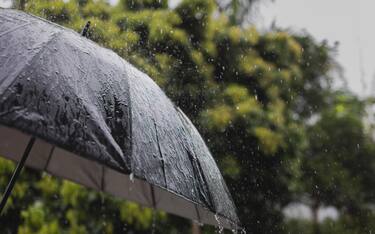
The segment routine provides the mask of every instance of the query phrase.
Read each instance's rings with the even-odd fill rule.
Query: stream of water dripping
[[[151,234],[155,234],[156,224],[156,211],[157,210],[153,209],[152,216],[152,225],[151,229],[152,227],[151,231]]]
[[[224,229],[224,228],[221,224],[219,218],[217,214],[214,215],[216,222],[217,220],[218,226],[217,233],[222,234]]]

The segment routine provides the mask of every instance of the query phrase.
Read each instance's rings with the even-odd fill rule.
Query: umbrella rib
[[[156,202],[155,195],[154,186],[150,183],[151,196],[152,198],[153,208],[156,209]]]
[[[106,166],[102,165],[102,170],[101,185],[101,189],[104,193],[105,185],[105,167]]]
[[[50,161],[54,152],[55,148],[55,146],[52,146],[51,150],[48,157],[46,161],[46,163],[44,167],[44,171],[46,171],[48,167]]]
[[[165,187],[168,189],[167,179],[166,178],[165,163],[163,154],[161,148],[159,139],[158,135],[157,126],[155,121],[153,118],[154,123],[156,138],[158,149],[160,156],[162,160],[161,159],[163,173],[164,177]]]

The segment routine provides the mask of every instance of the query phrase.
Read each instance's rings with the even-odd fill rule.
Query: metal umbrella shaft
[[[16,181],[17,180],[22,169],[23,168],[26,161],[33,146],[35,141],[35,137],[31,137],[31,138],[27,146],[21,159],[18,163],[16,169],[15,169],[11,178],[6,188],[1,201],[0,206],[0,216],[12,191]]]

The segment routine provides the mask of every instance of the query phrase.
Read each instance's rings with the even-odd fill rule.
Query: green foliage
[[[362,101],[347,92],[334,92],[330,85],[332,78],[328,75],[333,66],[330,47],[326,44],[317,42],[307,34],[297,35],[279,29],[260,34],[255,27],[242,27],[236,24],[237,20],[217,12],[218,7],[213,0],[184,0],[174,9],[169,9],[166,0],[121,0],[115,7],[102,0],[79,0],[61,1],[36,0],[27,2],[25,10],[75,30],[79,32],[89,19],[92,23],[89,33],[90,39],[114,51],[153,78],[176,104],[189,116],[205,138],[222,171],[237,206],[240,218],[248,233],[311,233],[315,224],[310,221],[292,220],[284,221],[282,210],[290,201],[300,201],[307,197],[310,202],[335,206],[340,212],[340,220],[330,220],[319,225],[322,233],[366,233],[373,227],[368,204],[374,200],[374,144],[370,130],[363,122],[370,101]],[[190,233],[189,221],[102,194],[69,182],[60,180],[39,172],[26,170],[17,184],[5,212],[4,221],[8,225],[0,226],[0,233],[131,233],[148,233],[156,218],[156,233]],[[8,161],[0,160],[0,188],[4,189],[14,165]],[[204,233],[212,233],[214,228],[204,227]]]
[[[304,188],[303,191],[308,193],[313,207],[318,207],[322,205],[330,205],[336,207],[344,217],[352,222],[362,223],[358,226],[359,230],[363,230],[363,225],[362,221],[364,214],[371,214],[369,205],[374,201],[375,170],[374,163],[375,145],[370,132],[364,127],[363,120],[365,112],[366,101],[362,101],[348,93],[338,92],[333,94],[330,101],[332,106],[322,112],[316,123],[308,127],[308,136],[310,144],[302,165],[303,172],[302,179]],[[353,231],[352,233],[363,233],[363,231]]]

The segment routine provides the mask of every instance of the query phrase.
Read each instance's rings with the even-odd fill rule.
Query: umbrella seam
[[[134,164],[133,155],[133,130],[133,119],[132,100],[132,94],[130,86],[130,82],[125,77],[124,81],[126,82],[128,91],[128,96],[127,96],[129,100],[128,105],[128,109],[127,107],[128,113],[128,119],[129,129],[128,127],[129,135],[128,133],[129,138],[129,142],[127,146],[128,148],[126,153],[128,153],[129,159],[129,170],[128,174],[134,173],[133,170],[134,167],[133,162]],[[120,59],[120,60],[124,67],[126,67],[126,60],[119,56],[115,53]],[[128,74],[126,70],[124,68],[124,75],[127,76],[128,76]]]
[[[156,139],[159,153],[162,160],[161,159],[162,164],[162,168],[164,177],[164,180],[165,184],[167,190],[168,188],[168,186],[166,176],[165,163],[163,154],[161,148],[159,139],[158,135],[157,126],[155,120],[153,119],[155,130]]]
[[[8,30],[0,34],[0,38],[1,37],[11,32],[13,32],[17,30],[30,24],[32,23],[30,22],[26,23],[25,23],[21,25],[18,25],[18,26]]]
[[[47,171],[48,166],[54,152],[55,148],[55,146],[51,144],[52,147],[46,162],[45,166],[43,170]]]
[[[192,157],[194,162],[194,157],[195,156],[197,166],[198,166],[199,173],[198,177],[199,175],[203,180],[204,184],[205,184],[208,191],[207,192],[208,197],[210,204],[213,207],[207,207],[210,208],[214,211],[217,212],[214,203],[207,181],[199,160],[194,149],[194,147],[191,147],[191,151],[185,147],[185,149],[189,157]],[[178,114],[178,118],[181,123],[185,128],[189,135],[193,135],[192,134],[187,126],[186,119],[185,121],[184,115],[181,115],[182,110],[181,112],[180,108],[179,108],[175,106],[176,109]],[[197,177],[196,173],[198,173],[194,170],[194,166],[192,164],[193,172]],[[192,153],[195,155],[191,155]]]
[[[209,199],[213,206],[211,211],[221,215],[221,216],[227,218],[225,219],[232,220],[225,215],[217,211],[217,207],[215,207],[215,204],[213,200],[211,190],[209,189],[209,185],[206,180],[206,177],[204,173],[202,173],[202,178],[208,189],[208,193]],[[186,126],[187,122],[189,121],[187,117],[182,111],[180,108],[175,106],[176,109],[179,114],[180,120],[183,125]],[[234,209],[237,210],[237,209],[233,201],[233,199],[226,185],[224,178],[220,174],[221,179],[220,181],[224,188],[227,192],[229,198],[232,202]],[[196,158],[197,164],[199,168],[199,171],[203,172],[200,161],[199,160],[197,156]],[[231,221],[235,223],[240,223],[239,219],[238,221]],[[194,147],[192,150],[195,155],[196,153],[194,149]],[[193,133],[188,130],[188,131],[190,135]],[[197,129],[198,134],[200,135],[198,131]],[[208,152],[209,150],[207,146]],[[216,167],[217,165],[215,161]],[[236,218],[238,219],[237,215]]]

